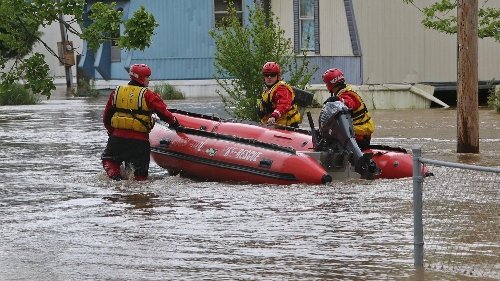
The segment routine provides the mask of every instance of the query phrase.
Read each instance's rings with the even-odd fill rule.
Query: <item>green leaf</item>
[[[216,71],[214,78],[226,94],[216,91],[221,97],[224,105],[225,111],[233,117],[247,120],[260,121],[256,109],[256,101],[261,95],[264,90],[264,83],[261,73],[263,65],[268,61],[275,61],[280,65],[282,78],[288,72],[291,78],[287,82],[291,85],[304,89],[318,68],[307,65],[307,53],[303,52],[300,57],[295,53],[292,42],[284,37],[285,31],[279,26],[279,19],[270,11],[268,19],[262,7],[258,6],[254,9],[247,7],[249,13],[248,24],[242,27],[233,4],[229,1],[228,10],[228,16],[222,20],[217,29],[208,31],[210,35],[215,41],[216,50],[214,54],[215,58],[214,66]]]

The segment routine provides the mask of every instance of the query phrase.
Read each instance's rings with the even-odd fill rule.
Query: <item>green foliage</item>
[[[491,84],[492,86],[492,88],[490,89],[487,101],[487,104],[491,107],[496,110],[496,112],[500,113],[500,92],[495,92],[495,87],[493,81],[494,83],[494,79]]]
[[[25,86],[34,93],[44,95],[50,99],[51,90],[55,89],[53,78],[48,76],[49,68],[43,55],[39,53],[32,54],[31,58],[25,59],[26,54],[30,54],[34,41],[42,44],[51,54],[59,59],[54,42],[43,42],[38,27],[45,27],[55,22],[63,24],[69,33],[73,33],[80,38],[87,41],[88,47],[95,52],[103,42],[115,40],[120,48],[143,50],[151,45],[154,28],[158,26],[153,15],[147,12],[142,5],[140,10],[134,12],[134,16],[125,21],[121,20],[124,12],[115,10],[116,3],[112,3],[108,5],[101,2],[94,3],[90,8],[89,18],[93,21],[80,32],[71,26],[76,21],[79,25],[83,24],[83,17],[87,0],[63,0],[57,1],[49,0],[26,1],[22,0],[0,0],[0,77],[2,85],[11,85],[20,80],[24,81]],[[120,24],[124,26],[123,36],[114,39],[112,35],[119,34]],[[75,20],[65,21],[61,20],[60,14],[74,17]],[[7,63],[12,66],[7,68]]]
[[[453,34],[457,33],[457,21],[456,12],[452,13],[453,10],[457,8],[457,2],[454,0],[441,0],[422,10],[425,18],[422,23],[425,27],[449,34]],[[478,38],[494,38],[495,41],[500,42],[500,10],[483,6],[478,9],[479,24],[478,29]],[[401,0],[405,3],[414,3],[414,0]]]
[[[183,92],[179,90],[174,86],[168,83],[161,83],[163,84],[153,86],[152,89],[155,92],[161,95],[161,97],[165,100],[181,100],[185,99],[185,96]]]
[[[49,99],[51,90],[55,90],[55,86],[53,83],[53,78],[48,76],[49,71],[49,67],[46,63],[44,54],[36,53],[29,58],[20,61],[16,60],[18,64],[7,72],[1,72],[1,85],[9,85],[16,84],[20,80],[24,81],[25,83],[24,87],[31,90],[34,93],[44,95],[46,95]]]
[[[228,17],[224,18],[216,30],[208,31],[215,40],[216,51],[214,64],[216,71],[214,78],[227,94],[225,95],[217,90],[223,101],[225,110],[230,115],[237,118],[257,121],[259,120],[256,109],[256,100],[261,97],[264,87],[264,83],[262,75],[262,66],[269,61],[277,62],[281,68],[281,77],[288,72],[290,77],[288,84],[304,89],[316,71],[317,67],[310,69],[306,59],[307,53],[303,52],[300,58],[294,51],[293,45],[290,39],[285,38],[284,31],[280,28],[278,18],[270,11],[267,19],[263,8],[258,6],[254,9],[247,7],[249,10],[248,25],[241,27],[234,6],[229,1],[228,10]]]
[[[37,104],[39,101],[38,97],[30,92],[31,91],[24,86],[19,84],[12,84],[8,85],[0,85],[0,105],[30,105]]]
[[[2,58],[2,60],[6,60],[18,57],[22,58],[31,52],[35,43],[44,33],[38,31],[33,33],[31,32],[26,32],[25,29],[30,28],[38,29],[38,27],[29,27],[22,24],[18,21],[9,21],[11,22],[6,22],[2,25],[0,25],[0,55]],[[9,36],[11,38],[15,38],[15,40],[8,40]]]
[[[119,42],[119,47],[128,49],[139,48],[142,52],[145,48],[150,46],[152,42],[151,37],[154,33],[154,28],[159,26],[156,21],[153,15],[148,13],[141,4],[141,10],[135,11],[133,17],[129,19],[125,22],[125,28],[124,32],[125,36],[120,37]],[[144,34],[150,34],[150,37],[145,37]]]
[[[84,79],[80,79],[79,82],[79,86],[76,90],[72,89],[73,95],[76,97],[86,97],[97,98],[99,97],[101,93],[100,92],[96,87],[95,83],[95,79],[91,79],[89,82],[91,83],[87,83]]]
[[[154,33],[154,28],[160,25],[156,21],[153,15],[148,13],[142,5],[140,10],[134,12],[134,16],[125,22],[122,21],[123,11],[117,11],[115,7],[116,3],[112,3],[108,5],[101,2],[97,2],[90,7],[91,12],[89,17],[93,22],[84,30],[80,37],[87,42],[90,49],[97,51],[100,45],[106,41],[116,40],[118,43],[118,47],[128,49],[138,49],[143,50],[151,45],[152,41],[151,38]],[[118,34],[120,30],[120,24],[124,24],[125,28],[123,33],[126,35],[114,39],[111,34]]]

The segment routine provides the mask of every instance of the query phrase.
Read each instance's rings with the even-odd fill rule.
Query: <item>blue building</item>
[[[417,0],[412,6],[401,1],[369,0],[233,0],[244,25],[248,18],[248,7],[262,6],[276,15],[287,39],[291,38],[296,54],[306,49],[310,65],[320,67],[312,78],[310,89],[314,90],[319,101],[329,95],[320,77],[327,69],[335,67],[343,70],[347,83],[359,86],[359,90],[365,101],[371,101],[372,108],[420,108],[413,102],[408,102],[414,97],[402,98],[401,92],[419,92],[427,107],[429,98],[436,91],[456,91],[457,79],[457,39],[455,34],[446,34],[424,28],[421,23],[424,17],[421,10],[437,0]],[[215,23],[227,13],[226,0],[125,0],[116,2],[116,7],[123,10],[125,20],[143,5],[147,11],[153,14],[160,26],[156,28],[152,46],[143,51],[132,51],[122,50],[110,43],[104,43],[96,53],[87,50],[85,41],[78,70],[90,78],[95,78],[99,83],[109,86],[128,80],[128,67],[135,63],[147,63],[153,70],[153,81],[166,81],[181,88],[189,96],[196,96],[203,93],[213,94],[218,85],[213,80],[215,43],[208,31],[215,28]],[[493,80],[500,81],[500,70],[497,59],[500,55],[500,47],[492,38],[479,40],[478,60],[480,88]],[[500,1],[479,0],[479,7],[500,9]],[[313,39],[306,47],[303,39],[307,36]],[[88,8],[97,1],[89,0],[86,4]],[[419,90],[409,89],[418,84]],[[113,1],[101,1],[109,4]]]
[[[116,1],[116,8],[124,11],[124,21],[143,5],[147,11],[153,14],[159,25],[155,30],[155,34],[152,38],[153,44],[144,51],[134,50],[129,51],[120,49],[109,42],[102,44],[97,53],[87,49],[84,41],[82,55],[77,68],[87,76],[99,80],[128,80],[128,67],[135,63],[145,63],[151,67],[154,80],[202,80],[213,79],[215,69],[213,65],[215,48],[214,39],[209,35],[208,31],[215,28],[215,22],[227,13],[227,5],[224,0],[161,0],[139,1],[131,0],[129,1]],[[346,73],[348,81],[355,84],[361,84],[360,59],[359,45],[352,18],[350,26],[354,36],[350,36],[357,51],[348,56],[320,56],[318,35],[319,29],[317,0],[300,1],[295,0],[290,2],[294,7],[294,13],[297,14],[296,26],[303,26],[302,30],[308,30],[315,43],[310,51],[312,55],[310,58],[312,65],[317,65],[322,69],[329,68],[335,64],[339,67],[349,68],[350,72]],[[235,6],[240,12],[243,23],[248,17],[248,6],[254,9],[256,5],[263,5],[265,9],[269,9],[270,1],[234,0]],[[296,53],[300,52],[300,29],[295,29],[295,42]],[[313,78],[313,83],[322,83],[321,78],[322,71],[318,71]],[[300,7],[308,7],[307,12],[302,12],[303,16],[310,16],[305,19],[299,19]],[[97,1],[87,1],[87,9]],[[313,5],[298,5],[303,2]]]

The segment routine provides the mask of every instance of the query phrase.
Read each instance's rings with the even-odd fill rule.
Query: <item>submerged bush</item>
[[[490,107],[494,108],[499,114],[500,112],[500,87],[497,93],[496,88],[494,85],[490,90],[489,93],[487,103]]]
[[[185,99],[185,96],[183,92],[179,90],[174,86],[168,83],[161,83],[163,84],[153,86],[152,89],[155,92],[161,95],[161,97],[165,100],[177,100],[181,99],[181,100]]]
[[[95,79],[91,79],[89,84],[83,79],[79,79],[79,85],[76,89],[76,90],[72,89],[73,95],[76,97],[89,97],[96,98],[100,96],[100,91],[96,88],[95,83]]]
[[[11,84],[7,85],[0,85],[0,105],[31,105],[38,104],[39,100],[38,96],[34,95],[30,90],[19,84]]]

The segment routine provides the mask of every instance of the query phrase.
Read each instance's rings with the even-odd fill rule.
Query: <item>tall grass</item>
[[[159,94],[165,100],[182,100],[186,99],[185,94],[174,86],[168,83],[161,83],[163,84],[155,85],[152,87],[152,91],[153,91]]]
[[[18,84],[7,85],[3,84],[5,85],[0,85],[0,105],[33,105],[39,103],[40,100],[38,96],[34,94],[29,90],[22,85]]]

